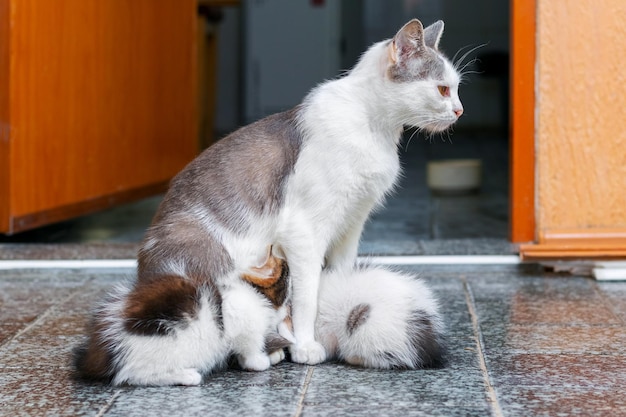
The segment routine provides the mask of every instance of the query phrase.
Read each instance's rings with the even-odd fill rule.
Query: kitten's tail
[[[379,267],[359,267],[351,272],[328,272],[322,278],[319,297],[318,318],[316,324],[316,337],[325,347],[329,355],[355,365],[386,369],[399,368],[412,369],[443,366],[444,360],[444,351],[443,325],[437,302],[430,289],[420,280],[413,276],[395,272]]]
[[[74,351],[74,364],[77,378],[108,381],[115,385],[126,383],[138,385],[198,385],[201,381],[201,374],[223,365],[227,357],[228,349],[222,337],[223,327],[220,296],[216,289],[206,285],[199,285],[191,280],[173,276],[165,276],[147,282],[119,285],[95,311],[88,332],[88,339]]]
[[[115,374],[115,359],[114,350],[115,338],[111,337],[111,329],[114,325],[114,319],[121,316],[121,305],[130,291],[130,286],[120,285],[92,312],[91,320],[87,328],[87,339],[73,349],[73,363],[76,377],[86,380],[110,382]]]

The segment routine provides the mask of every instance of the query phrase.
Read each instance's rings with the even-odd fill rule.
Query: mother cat
[[[433,132],[443,131],[456,121],[463,111],[458,95],[459,76],[453,65],[437,50],[444,24],[440,20],[425,29],[418,20],[412,20],[399,30],[393,39],[373,44],[347,76],[320,84],[294,109],[274,115],[242,128],[210,147],[175,177],[148,231],[139,253],[137,281],[121,307],[127,320],[126,331],[144,336],[164,334],[163,323],[193,317],[195,305],[190,300],[196,286],[210,287],[212,301],[219,304],[222,296],[240,283],[239,277],[253,265],[261,265],[269,247],[286,260],[290,270],[292,319],[295,341],[290,347],[292,361],[315,365],[327,358],[323,346],[314,339],[321,270],[348,270],[354,267],[359,239],[365,222],[373,208],[380,205],[397,180],[400,168],[397,150],[403,127],[407,125]],[[242,333],[238,342],[244,368],[262,370],[270,366],[270,359],[264,351],[264,330],[258,332]],[[232,306],[234,320],[256,323],[258,313],[242,298],[241,305]],[[87,361],[103,360],[95,350],[87,354]],[[106,338],[109,331],[96,323],[95,330]],[[222,311],[218,304],[213,313],[219,316]]]

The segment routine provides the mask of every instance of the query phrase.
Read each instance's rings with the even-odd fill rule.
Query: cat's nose
[[[458,119],[463,113],[463,108],[460,108],[458,109],[453,110],[453,111]]]

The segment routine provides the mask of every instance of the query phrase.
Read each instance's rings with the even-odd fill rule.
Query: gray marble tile
[[[626,324],[626,282],[620,281],[622,282],[602,282],[597,284],[598,290],[605,300],[609,307],[624,324]]]
[[[394,417],[398,416],[419,417],[484,417],[492,414],[491,410],[488,405],[480,406],[463,406],[453,407],[432,403],[419,403],[413,404],[407,403],[399,404],[387,405],[383,407],[373,407],[367,404],[356,405],[350,405],[343,407],[338,407],[332,404],[309,405],[305,405],[301,415],[304,417],[352,417],[356,416],[365,417]]]
[[[135,259],[139,246],[139,241],[127,242],[117,242],[101,241],[103,242],[65,243],[0,243],[0,260],[23,260],[90,259]]]
[[[584,389],[615,390],[626,385],[626,351],[621,356],[586,353],[576,354],[554,354],[493,352],[488,357],[488,363],[491,377],[497,386],[513,386],[543,389]]]
[[[277,387],[269,385],[252,385],[220,384],[218,379],[197,387],[137,388],[125,388],[109,409],[105,412],[104,416],[144,416],[151,415],[172,416],[181,415],[190,416],[197,415],[233,417],[252,416],[294,416],[298,405],[299,387]]]
[[[115,388],[102,385],[86,385],[73,381],[67,370],[50,367],[45,367],[26,370],[17,368],[2,369],[0,376],[0,414],[4,416],[70,416],[89,415],[94,416],[107,405],[116,390]]]
[[[442,369],[407,371],[362,369],[339,364],[326,364],[314,367],[314,373],[305,396],[305,407],[319,407],[329,403],[340,409],[368,406],[373,410],[400,409],[419,409],[421,404],[429,405],[436,404],[445,407],[483,407],[488,405],[482,377],[477,369],[454,370],[448,367]]]
[[[623,388],[611,389],[602,389],[595,388],[575,389],[564,387],[553,389],[538,389],[534,387],[520,387],[515,385],[498,387],[497,392],[498,398],[506,416],[517,417],[533,416],[537,417],[570,416],[626,416],[626,398],[623,394]]]
[[[522,353],[578,354],[614,355],[623,356],[626,351],[626,329],[621,326],[553,326],[525,326],[509,326],[493,327],[488,329],[482,328],[481,329],[487,352],[507,350]]]

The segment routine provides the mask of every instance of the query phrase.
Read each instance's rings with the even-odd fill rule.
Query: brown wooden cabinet
[[[0,233],[13,233],[160,192],[165,189],[168,181],[197,154],[197,73],[196,0],[0,0]]]

